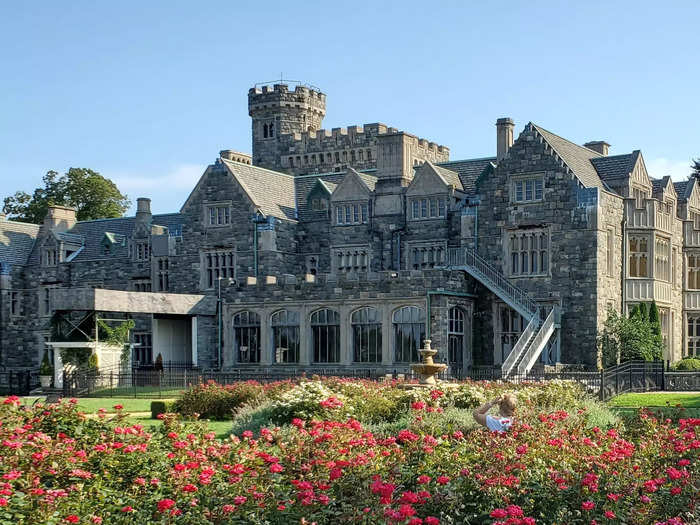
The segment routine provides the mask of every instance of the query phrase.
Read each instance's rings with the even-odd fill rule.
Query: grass
[[[123,405],[123,412],[150,412],[152,399],[130,398],[78,398],[78,405],[83,412],[96,413],[100,408],[104,408],[109,413],[113,413],[117,411],[113,408],[116,405]],[[173,399],[164,399],[168,401]]]
[[[108,388],[95,391],[89,396],[99,398],[106,398],[110,397],[121,398],[126,398],[128,397],[135,398],[158,399],[178,397],[184,389],[180,388],[160,387],[122,387]]]
[[[215,432],[218,439],[224,439],[231,433],[232,427],[232,421],[213,421],[207,420],[206,425],[209,430]],[[146,428],[162,426],[162,421],[156,419],[152,419],[148,416],[131,416],[126,419],[131,424],[139,424]]]
[[[649,393],[630,393],[617,396],[608,402],[609,406],[615,407],[639,408],[644,407],[673,407],[679,405],[685,408],[700,408],[700,393],[685,393],[663,392],[651,392]]]

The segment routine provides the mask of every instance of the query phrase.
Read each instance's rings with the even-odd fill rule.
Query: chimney
[[[148,198],[144,198],[142,197],[137,199],[136,221],[142,223],[151,223],[152,217],[150,206],[151,200]]]
[[[54,230],[60,232],[64,232],[72,228],[76,223],[76,209],[71,207],[56,205],[50,205],[48,208],[47,213],[44,219],[43,225],[46,230]]]
[[[508,151],[513,144],[514,122],[511,118],[499,118],[496,123],[497,131],[497,161],[502,160],[506,155]]]
[[[597,152],[604,156],[607,156],[610,144],[604,141],[592,141],[584,144],[584,147]]]

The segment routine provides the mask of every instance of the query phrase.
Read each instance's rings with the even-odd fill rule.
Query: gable
[[[439,193],[445,193],[449,190],[449,186],[447,182],[434,168],[430,163],[426,162],[417,169],[414,177],[406,191],[406,196],[419,195],[429,195]]]
[[[642,186],[648,189],[652,189],[652,184],[647,172],[647,171],[641,152],[637,157],[637,159],[633,169],[632,169],[630,177],[630,182],[638,186]]]
[[[693,208],[696,210],[700,210],[700,189],[698,184],[694,181],[689,181],[690,185],[692,182],[692,189],[688,198],[688,206]]]
[[[340,201],[365,200],[369,198],[370,190],[368,186],[355,170],[350,168],[346,175],[333,192],[331,198],[332,202]]]

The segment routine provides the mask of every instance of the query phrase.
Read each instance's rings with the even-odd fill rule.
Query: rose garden
[[[172,400],[153,403],[158,420],[139,419],[121,405],[102,398],[103,408],[74,399],[51,404],[11,396],[0,405],[0,452],[1,456],[0,523],[83,523],[236,524],[337,523],[438,524],[465,523],[510,524],[697,523],[699,420],[688,416],[680,409],[668,409],[660,416],[647,410],[619,412],[589,397],[577,383],[560,381],[516,385],[498,382],[464,382],[453,388],[404,389],[394,382],[315,378],[262,384],[250,381],[223,386],[214,383],[195,385]],[[518,418],[509,433],[498,433],[475,427],[471,412],[476,406],[507,391],[518,395]]]

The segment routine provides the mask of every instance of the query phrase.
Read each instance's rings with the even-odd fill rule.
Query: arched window
[[[419,362],[419,357],[418,350],[421,346],[425,337],[425,313],[423,309],[415,306],[406,306],[396,310],[393,315],[394,339],[394,346],[395,362],[400,363],[404,363]]]
[[[367,152],[367,160],[370,161],[372,160],[372,154],[371,150],[368,149]]]
[[[274,313],[271,317],[272,337],[272,346],[274,353],[274,363],[297,363],[299,360],[299,316],[298,312],[286,310],[282,310]]]
[[[353,336],[353,361],[364,363],[380,363],[382,360],[382,326],[380,312],[376,308],[370,307],[364,307],[354,311],[351,317],[351,321]]]
[[[336,363],[340,362],[340,317],[337,311],[327,309],[322,309],[311,314],[311,322],[313,353],[313,363]]]
[[[274,137],[274,123],[270,123],[268,129],[268,135],[270,138]]]
[[[458,307],[453,307],[449,310],[448,329],[448,360],[450,365],[459,368],[463,367],[464,361],[465,329],[465,311]]]
[[[268,138],[268,126],[267,124],[263,124],[263,138]]]
[[[234,354],[238,363],[260,363],[260,318],[258,313],[247,311],[237,313],[233,318],[233,336]]]

